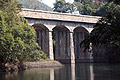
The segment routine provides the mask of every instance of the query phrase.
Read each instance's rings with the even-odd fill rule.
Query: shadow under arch
[[[70,55],[71,57],[70,52],[70,32],[68,28],[62,25],[58,25],[54,27],[53,30],[53,38],[54,52],[54,59],[59,61],[63,63],[70,63],[70,57],[71,59]]]
[[[36,34],[36,40],[39,45],[40,46],[42,51],[45,53],[46,53],[46,54],[49,58],[49,30],[45,25],[41,24],[33,24],[35,25],[31,25],[35,28]]]
[[[108,54],[105,54],[109,52],[107,51],[111,52],[110,49],[107,48],[106,45],[102,45],[104,44],[100,45],[92,45],[92,52],[93,58],[93,62],[98,63],[98,62],[103,63],[104,63],[108,62],[108,58],[105,56]],[[92,33],[96,33],[96,29],[94,29],[90,32]],[[107,46],[109,46],[108,44]]]
[[[74,46],[75,60],[77,62],[90,62],[90,56],[91,56],[90,52],[87,51],[87,49],[84,53],[84,48],[81,47],[80,44],[85,38],[86,37],[89,35],[89,31],[83,27],[79,26],[80,27],[76,27],[74,30],[73,39],[74,37]]]

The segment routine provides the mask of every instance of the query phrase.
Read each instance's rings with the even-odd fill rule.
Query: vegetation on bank
[[[34,28],[29,26],[26,20],[18,15],[18,14],[21,10],[21,4],[20,4],[15,0],[0,0],[0,69],[6,69],[7,66],[8,68],[8,64],[12,65],[16,65],[18,69],[19,68],[20,68],[20,66],[19,64],[23,62],[24,61],[39,61],[40,59],[44,59],[48,58],[46,56],[41,50],[35,39],[35,37],[36,37]],[[13,68],[9,69],[10,70]],[[19,65],[19,67],[17,66]]]
[[[93,31],[90,34],[84,41],[83,40],[81,44],[84,48],[85,46],[85,49],[88,49],[90,44],[92,43],[92,46],[96,47],[97,45],[97,47],[100,46],[105,49],[105,56],[108,60],[110,62],[120,62],[120,5],[118,5],[120,2],[120,1],[116,2],[118,0],[112,0],[115,1],[116,4],[113,3],[115,2],[108,3],[108,5],[112,6],[107,8],[110,10],[107,10],[105,15],[100,19],[94,27]]]
[[[108,0],[106,0],[102,1],[98,0],[94,2],[90,0],[77,0],[72,3],[65,2],[65,0],[58,0],[54,5],[53,11],[64,13],[71,13],[80,12],[78,13],[84,15],[99,16],[103,16],[107,14],[107,12],[111,11],[116,5],[112,3],[108,3]],[[109,0],[112,1],[119,3],[118,2],[120,1],[113,0]],[[118,11],[120,8],[120,7],[117,7]]]
[[[79,14],[86,15],[95,15],[97,10],[98,12],[102,5],[103,6],[106,2],[107,1],[101,2],[103,1],[94,2],[90,0],[83,0],[77,1],[77,0],[72,3],[65,2],[65,0],[58,0],[54,5],[53,11],[65,13],[72,13],[79,12]]]

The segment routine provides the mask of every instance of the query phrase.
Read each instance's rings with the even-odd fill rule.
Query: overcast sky
[[[54,4],[56,0],[41,0],[41,1],[49,6],[53,8],[53,2]],[[64,1],[72,3],[74,0],[66,0]],[[40,0],[39,0],[39,1],[40,1]]]
[[[53,8],[53,2],[54,4],[56,0],[42,0],[42,2]]]

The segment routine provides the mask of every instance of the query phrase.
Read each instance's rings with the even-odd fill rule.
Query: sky
[[[53,2],[54,4],[56,0],[42,0],[42,2],[53,8]]]
[[[55,1],[57,0],[38,0],[41,1],[49,6],[53,8],[53,3],[57,2]],[[74,0],[66,0],[64,1],[72,3]]]

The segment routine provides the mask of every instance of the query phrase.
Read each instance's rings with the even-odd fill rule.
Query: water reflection
[[[54,76],[55,78],[54,73],[54,69],[50,69],[50,80],[54,80]]]
[[[91,63],[90,68],[90,80],[94,80],[94,76],[93,69],[93,65]]]
[[[93,69],[93,65],[91,64],[80,64],[82,65],[77,64],[76,67],[76,80],[93,80],[94,79],[93,76],[94,78]]]
[[[75,80],[76,79],[75,74],[75,64],[71,64],[71,80]]]
[[[10,73],[0,73],[0,80],[120,80],[120,65],[100,64],[94,64],[83,63],[79,64],[68,64],[62,67],[54,68],[39,68],[26,70],[26,71]]]

